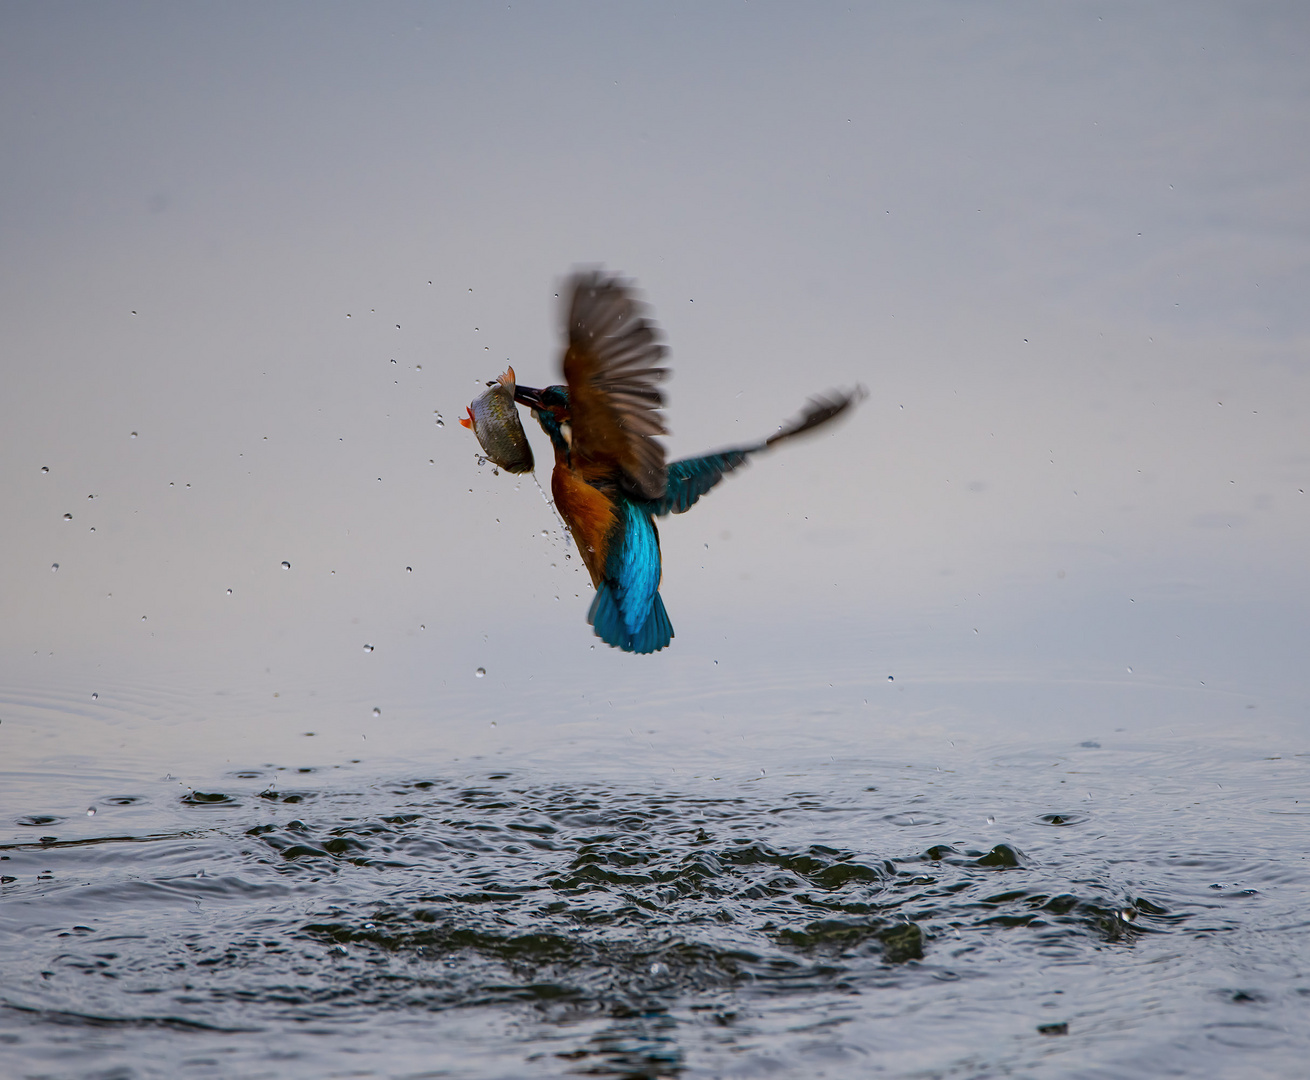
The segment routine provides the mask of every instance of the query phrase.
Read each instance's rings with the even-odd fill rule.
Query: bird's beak
[[[541,390],[523,386],[516,386],[514,398],[517,403],[525,405],[534,410],[539,410],[543,408],[541,397]]]

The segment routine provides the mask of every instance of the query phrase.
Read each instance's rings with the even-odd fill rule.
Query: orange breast
[[[595,587],[599,587],[606,558],[606,541],[616,520],[614,509],[608,497],[581,478],[563,461],[557,461],[552,477],[551,486],[556,506],[568,525]]]

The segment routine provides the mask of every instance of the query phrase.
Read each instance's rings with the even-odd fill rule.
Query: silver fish
[[[460,419],[460,424],[473,431],[489,460],[510,473],[523,473],[532,471],[534,464],[532,451],[523,428],[515,400],[516,379],[512,366],[467,406],[468,417]]]

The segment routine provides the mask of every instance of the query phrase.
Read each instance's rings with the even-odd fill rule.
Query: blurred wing
[[[728,449],[694,458],[679,460],[668,465],[666,488],[663,496],[648,503],[645,509],[657,516],[686,511],[730,473],[746,463],[750,455],[767,449],[782,441],[811,431],[843,414],[847,409],[867,395],[863,385],[849,391],[833,391],[811,398],[800,415],[782,426],[774,435],[755,445]]]
[[[781,429],[765,441],[765,446],[772,446],[781,441],[810,431],[838,417],[854,404],[866,398],[868,391],[863,385],[858,385],[851,391],[833,391],[813,396],[799,416],[783,425]]]
[[[568,387],[573,457],[583,466],[615,467],[620,473],[622,487],[642,500],[662,497],[666,485],[664,449],[657,437],[667,433],[662,416],[663,396],[656,384],[668,374],[662,363],[666,350],[644,304],[637,299],[628,283],[595,270],[574,275],[566,328],[568,341],[562,364]]]
[[[724,451],[696,458],[680,460],[669,465],[667,471],[667,484],[665,494],[647,506],[649,511],[659,517],[669,513],[683,513],[720,482],[725,475],[744,464],[750,454],[764,448],[762,443],[758,446]]]

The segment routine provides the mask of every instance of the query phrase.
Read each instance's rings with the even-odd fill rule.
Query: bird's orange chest
[[[552,492],[557,508],[568,525],[593,581],[593,585],[598,585],[603,575],[608,538],[616,520],[614,505],[604,493],[591,485],[570,467],[566,460],[557,460],[551,482]]]

